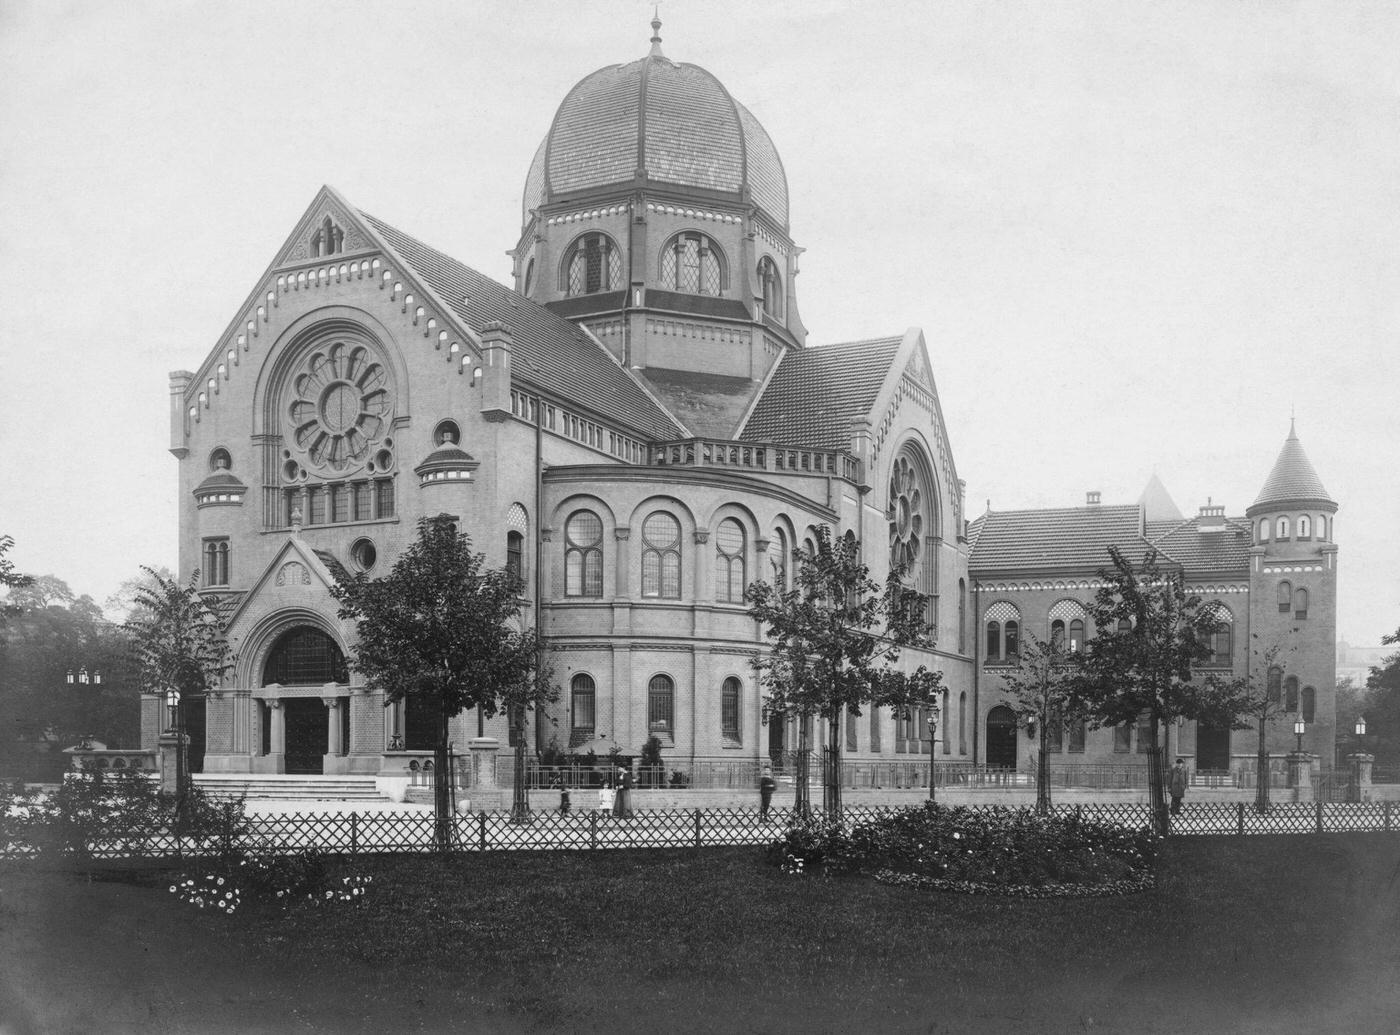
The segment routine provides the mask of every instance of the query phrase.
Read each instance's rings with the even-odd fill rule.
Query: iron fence
[[[774,807],[766,819],[755,809],[681,809],[640,811],[624,817],[601,811],[536,811],[521,821],[507,811],[464,813],[453,816],[453,849],[461,851],[541,850],[584,850],[767,845],[778,839],[795,818],[793,809]],[[250,814],[236,841],[240,850],[250,854],[280,855],[314,849],[339,854],[431,852],[437,850],[431,811]],[[1261,813],[1248,803],[1191,803],[1171,819],[1173,834],[1211,835],[1303,834],[1366,831],[1400,831],[1400,809],[1390,802],[1348,803],[1313,802],[1272,805]],[[102,836],[86,844],[84,854],[95,859],[169,859],[210,856],[227,847],[216,838],[194,838],[166,830],[149,830],[122,836]],[[1151,826],[1151,808],[1145,804],[1056,806],[1051,811],[1135,829]],[[40,853],[35,843],[8,840],[0,846],[0,858],[23,858]],[[860,823],[891,811],[888,807],[858,807],[842,810],[846,823]],[[961,806],[976,811],[996,806]]]

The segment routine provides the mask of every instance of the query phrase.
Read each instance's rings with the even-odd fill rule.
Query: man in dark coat
[[[764,765],[759,783],[760,799],[760,820],[768,823],[770,805],[776,787],[776,783],[769,765]]]
[[[1171,801],[1170,813],[1174,816],[1179,814],[1186,791],[1188,782],[1188,774],[1183,758],[1177,758],[1175,764],[1170,773],[1169,790]]]

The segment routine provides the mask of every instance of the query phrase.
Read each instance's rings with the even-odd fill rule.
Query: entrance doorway
[[[989,712],[986,725],[986,764],[988,768],[1016,770],[1017,766],[1017,729],[1015,715],[1009,707],[1000,704]]]
[[[324,755],[328,741],[327,710],[320,698],[283,698],[281,704],[285,719],[284,769],[287,774],[322,774],[324,770]]]
[[[1197,729],[1197,747],[1196,770],[1223,771],[1230,769],[1230,743],[1231,731],[1227,728],[1215,728],[1202,725]]]
[[[768,752],[770,760],[775,767],[780,770],[782,766],[785,749],[785,733],[786,719],[780,712],[768,716]]]

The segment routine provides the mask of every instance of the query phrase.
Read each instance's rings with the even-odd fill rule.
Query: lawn
[[[233,917],[194,910],[169,894],[170,870],[110,870],[82,876],[10,864],[0,869],[0,1032],[346,1032],[369,1031],[788,1032],[1392,1032],[1400,1027],[1400,836],[1353,835],[1172,838],[1163,848],[1156,890],[1114,899],[1009,900],[909,891],[862,879],[793,878],[765,864],[756,849],[525,853],[353,860],[339,872],[373,876],[372,894],[350,906],[248,904]]]

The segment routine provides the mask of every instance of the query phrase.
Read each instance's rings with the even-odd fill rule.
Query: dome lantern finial
[[[659,18],[659,4],[654,9],[654,15],[650,24],[653,31],[650,41],[651,46],[650,56],[662,56],[660,30],[662,24]]]

